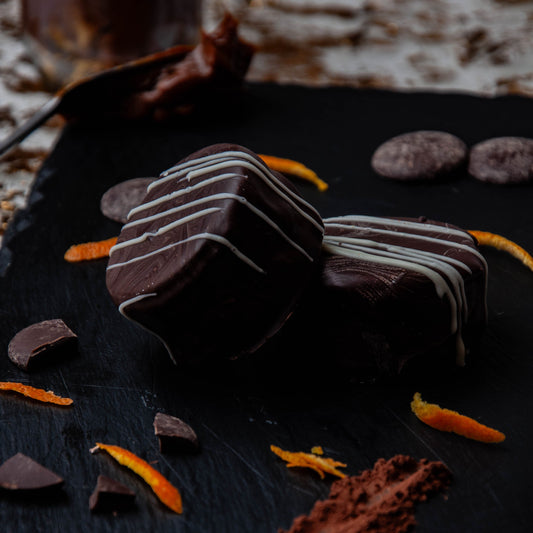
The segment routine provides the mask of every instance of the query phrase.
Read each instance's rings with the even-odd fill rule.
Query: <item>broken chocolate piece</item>
[[[124,225],[127,221],[127,217],[130,210],[139,205],[145,196],[148,185],[157,178],[143,177],[125,180],[107,190],[101,198],[100,207],[102,213],[107,217]]]
[[[89,499],[89,506],[91,511],[96,512],[106,512],[121,511],[129,509],[133,506],[135,495],[128,487],[104,475],[99,475],[97,479],[97,483],[95,488]]]
[[[29,457],[21,453],[18,453],[4,462],[0,467],[0,487],[10,490],[22,490],[24,491],[37,490],[60,486],[64,481],[61,477],[38,463]]]
[[[23,370],[27,370],[34,366],[37,359],[41,360],[43,353],[54,351],[56,356],[68,343],[73,343],[77,338],[76,334],[72,332],[61,319],[53,319],[40,322],[29,326],[17,333],[10,342],[8,348],[8,355],[11,361]]]
[[[193,429],[181,419],[160,412],[156,414],[154,421],[154,430],[156,435],[159,439],[160,449],[161,452],[184,451],[196,451],[200,448],[197,436]]]

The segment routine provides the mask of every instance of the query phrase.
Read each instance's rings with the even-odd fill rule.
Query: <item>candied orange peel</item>
[[[117,237],[113,237],[108,239],[100,241],[90,242],[73,245],[68,249],[64,255],[64,259],[69,262],[79,262],[103,258],[109,256],[110,249],[117,243]]]
[[[320,456],[324,454],[323,448],[320,446],[313,446],[311,449],[311,453],[316,455],[320,455]]]
[[[271,169],[284,174],[287,174],[304,179],[312,183],[317,187],[319,191],[324,192],[329,188],[328,184],[318,177],[318,175],[313,171],[300,162],[289,159],[268,155],[258,154],[265,164]]]
[[[300,467],[309,468],[317,472],[323,480],[326,473],[342,478],[346,477],[346,475],[335,467],[345,467],[348,465],[330,458],[320,457],[312,453],[300,452],[292,452],[283,450],[275,445],[270,446],[271,451],[287,462],[287,467]]]
[[[501,251],[505,251],[523,263],[528,268],[533,271],[533,257],[522,247],[510,240],[500,235],[485,231],[469,230],[468,233],[475,237],[479,244],[493,247]]]
[[[181,495],[177,488],[172,485],[161,473],[156,470],[145,461],[130,451],[119,446],[99,443],[96,443],[96,448],[104,450],[114,459],[120,464],[128,468],[141,477],[151,488],[160,501],[169,508],[178,514],[182,514],[182,502]]]
[[[58,396],[52,391],[47,391],[17,382],[0,382],[0,390],[14,392],[21,394],[29,398],[45,403],[51,403],[56,405],[65,406],[71,405],[74,401],[72,399]]]
[[[452,432],[465,437],[471,439],[486,443],[499,443],[505,440],[505,436],[502,432],[486,426],[467,416],[462,415],[455,411],[443,408],[436,404],[431,404],[422,400],[421,394],[416,392],[411,403],[411,408],[414,414],[423,422],[433,428],[443,431]]]

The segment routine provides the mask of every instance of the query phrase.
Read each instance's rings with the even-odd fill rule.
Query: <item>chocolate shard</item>
[[[135,494],[129,488],[115,480],[103,475],[99,475],[97,479],[97,483],[95,488],[89,499],[89,507],[92,512],[105,512],[122,511],[130,509],[134,505]]]
[[[4,462],[0,467],[0,487],[10,490],[30,491],[57,487],[63,484],[64,480],[56,474],[38,463],[31,458],[21,453],[18,453]]]
[[[154,424],[154,430],[156,435],[159,439],[160,449],[162,453],[177,451],[187,451],[191,452],[198,451],[199,445],[197,436],[193,429],[186,423],[179,418],[159,412],[155,415]]]
[[[142,201],[146,193],[147,186],[156,179],[149,177],[141,177],[126,180],[119,183],[107,190],[101,198],[100,207],[101,211],[106,217],[123,224],[127,222],[127,217],[130,210],[138,206]]]
[[[38,362],[42,362],[41,360],[45,354],[54,352],[55,357],[63,353],[63,349],[76,340],[78,336],[60,319],[53,319],[40,322],[29,326],[18,332],[9,343],[8,350],[8,356],[13,363],[23,370],[29,370]]]

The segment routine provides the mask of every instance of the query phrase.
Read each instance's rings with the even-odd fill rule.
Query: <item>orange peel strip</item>
[[[320,457],[314,454],[302,452],[292,452],[283,450],[275,445],[270,446],[271,451],[287,462],[287,467],[301,467],[313,469],[319,474],[321,478],[325,478],[325,472],[341,478],[347,477],[346,475],[335,467],[346,467],[347,465],[341,462],[328,458]]]
[[[64,259],[69,262],[78,262],[103,258],[109,256],[110,249],[117,243],[117,237],[113,237],[108,239],[100,241],[83,243],[71,246],[64,255]]]
[[[128,450],[118,446],[96,443],[96,447],[105,451],[120,464],[127,467],[142,478],[151,488],[160,501],[169,508],[178,514],[182,514],[182,501],[180,493],[161,473],[156,470],[145,461]]]
[[[41,389],[15,382],[0,382],[0,390],[16,392],[32,399],[45,403],[50,403],[62,406],[67,406],[73,403],[73,399],[57,396],[54,392]]]
[[[499,443],[505,440],[505,435],[501,432],[486,426],[469,417],[460,414],[452,410],[442,408],[436,404],[431,404],[422,400],[421,394],[416,392],[411,403],[411,408],[414,414],[423,422],[433,428],[443,431],[452,432],[465,437],[471,439],[486,443]]]
[[[468,233],[475,237],[479,244],[493,247],[501,251],[504,251],[510,254],[514,257],[522,262],[528,268],[533,271],[533,257],[522,247],[510,240],[500,235],[485,231],[469,230]]]
[[[301,178],[312,183],[322,192],[326,191],[329,187],[327,183],[320,179],[316,173],[301,163],[293,160],[279,157],[261,154],[258,154],[259,156],[267,166],[273,170]]]

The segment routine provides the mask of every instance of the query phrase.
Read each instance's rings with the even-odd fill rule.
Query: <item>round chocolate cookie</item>
[[[196,152],[165,172],[150,185],[142,204],[132,210],[111,253],[106,276],[108,290],[121,313],[159,336],[176,362],[197,363],[224,358],[234,358],[254,351],[279,329],[293,310],[316,267],[322,244],[323,228],[321,217],[283,176],[270,170],[255,154],[243,147],[220,143]]]
[[[145,196],[148,185],[153,182],[156,178],[150,177],[142,177],[140,178],[134,178],[127,180],[121,182],[107,190],[101,198],[100,207],[102,213],[107,217],[117,222],[126,223],[128,214],[130,210],[139,205]]]
[[[481,181],[497,184],[518,184],[528,182],[533,178],[533,139],[519,137],[499,137],[480,142],[471,148],[468,169],[469,175]]]
[[[382,375],[397,375],[407,363],[422,362],[422,366],[453,368],[464,364],[466,354],[475,346],[486,321],[486,263],[478,250],[474,238],[467,232],[449,224],[422,219],[405,219],[362,216],[344,216],[324,220],[325,232],[320,275],[281,333],[287,345],[294,344],[303,353],[327,354],[329,366],[347,368],[356,376],[366,379]]]
[[[429,180],[448,176],[465,163],[468,151],[467,147],[463,141],[449,133],[437,131],[415,131],[394,137],[382,144],[374,153],[371,161],[371,165],[375,172],[384,177],[399,180]]]

